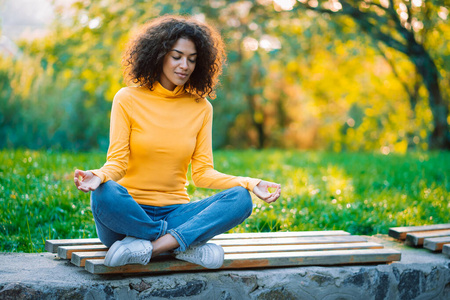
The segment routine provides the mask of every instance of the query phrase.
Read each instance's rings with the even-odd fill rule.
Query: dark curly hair
[[[191,40],[195,45],[197,53],[196,65],[194,70],[185,86],[188,91],[201,97],[207,96],[211,98],[215,98],[214,87],[218,81],[218,77],[222,71],[222,66],[225,61],[225,53],[222,39],[219,33],[211,26],[200,22],[195,19],[181,16],[162,16],[151,21],[145,24],[135,38],[131,40],[124,53],[122,63],[124,67],[124,75],[125,79],[141,86],[145,86],[152,90],[154,82],[158,81],[163,68],[163,61],[165,56],[172,48],[179,38],[185,38]]]

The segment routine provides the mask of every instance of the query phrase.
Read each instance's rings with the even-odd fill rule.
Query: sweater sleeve
[[[251,191],[262,180],[253,178],[234,176],[221,173],[215,170],[213,165],[212,142],[212,117],[213,113],[211,104],[207,101],[207,110],[203,124],[197,136],[196,146],[191,161],[192,177],[194,184],[198,187],[216,189],[228,189],[237,186],[241,186]]]
[[[101,178],[102,183],[109,180],[118,181],[126,174],[127,170],[130,148],[131,118],[131,107],[125,93],[121,89],[114,98],[111,111],[110,130],[110,143],[107,155],[107,161],[102,168],[95,170],[91,170],[95,175]]]

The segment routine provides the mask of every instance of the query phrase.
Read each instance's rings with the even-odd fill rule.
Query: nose
[[[188,65],[187,58],[183,58],[185,59],[182,59],[180,63],[180,67],[183,69],[187,69],[188,67]]]

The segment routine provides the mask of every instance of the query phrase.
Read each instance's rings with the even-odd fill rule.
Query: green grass
[[[230,174],[255,177],[282,183],[282,197],[276,203],[269,205],[255,198],[255,208],[251,217],[232,231],[237,232],[290,231],[299,230],[346,230],[353,234],[366,234],[387,233],[389,227],[398,226],[449,223],[450,153],[412,153],[405,155],[386,155],[363,153],[336,153],[271,150],[257,151],[215,151],[215,165],[217,170]],[[96,237],[95,228],[89,204],[89,195],[78,191],[73,184],[73,172],[76,168],[87,169],[96,168],[102,165],[106,155],[102,153],[88,153],[78,154],[20,150],[0,150],[0,251],[17,252],[43,252],[45,239],[79,238]],[[196,188],[192,184],[187,188],[192,199],[196,200],[211,195],[216,191]]]

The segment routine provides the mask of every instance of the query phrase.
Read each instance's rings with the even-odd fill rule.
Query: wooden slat
[[[416,232],[412,233],[408,233],[406,237],[405,243],[410,246],[422,246],[424,242],[425,238],[435,237],[448,236],[450,235],[450,230],[433,230],[435,231]]]
[[[94,251],[90,252],[74,252],[72,255],[71,259],[71,263],[75,265],[80,267],[84,267],[85,265],[86,260],[91,259],[104,259],[107,252],[105,251]]]
[[[389,231],[388,235],[394,238],[404,240],[406,237],[407,233],[416,232],[426,231],[439,230],[446,229],[450,229],[450,223],[446,224],[441,224],[431,225],[417,226],[395,227],[389,229]]]
[[[443,247],[444,244],[450,243],[450,236],[444,236],[446,237],[427,238],[424,241],[424,248],[434,251],[441,251]]]
[[[57,253],[57,250],[59,246],[83,245],[102,244],[100,240],[97,238],[90,238],[88,239],[68,239],[50,240],[46,240],[45,245],[46,252],[47,251],[53,253]]]
[[[341,230],[331,230],[329,231],[310,231],[288,232],[272,232],[250,233],[236,233],[222,234],[218,235],[211,240],[213,241],[217,240],[230,239],[243,239],[266,238],[277,238],[300,237],[305,237],[328,236],[347,236],[351,234]]]
[[[326,244],[287,245],[263,246],[254,246],[250,247],[244,246],[231,246],[223,247],[225,254],[255,253],[281,252],[304,251],[320,251],[339,250],[362,249],[381,249],[385,247],[377,243],[367,242],[365,243],[348,243]]]
[[[341,243],[337,244],[299,245],[287,245],[265,246],[254,246],[250,247],[242,246],[233,246],[223,247],[225,254],[255,253],[262,252],[281,252],[304,251],[320,251],[339,250],[362,249],[382,249],[383,245],[377,243],[368,242],[364,243]],[[76,265],[81,267],[85,265],[85,261],[89,259],[102,259],[106,256],[106,251],[90,251],[86,252],[73,252],[71,258],[71,262]]]
[[[85,265],[85,261],[89,259],[104,259],[107,253],[107,251],[89,251],[87,252],[73,252],[72,255],[71,259],[71,263],[77,266],[84,267]],[[159,258],[152,258],[152,263],[155,259],[159,260],[164,257],[164,258],[173,257],[172,253],[166,252],[165,253],[161,253],[158,257]]]
[[[450,242],[449,244],[445,244],[444,243],[443,248],[442,252],[447,255],[450,256]]]
[[[347,236],[351,234],[341,230],[331,230],[329,231],[310,231],[288,232],[275,232],[253,233],[242,233],[222,234],[215,237],[211,240],[235,239],[239,238],[240,239],[268,238],[276,238],[299,237],[329,236]],[[63,246],[88,245],[98,244],[102,244],[98,238],[93,238],[89,239],[68,239],[50,240],[46,240],[45,247],[46,251],[53,253],[57,253],[58,247]]]
[[[272,238],[250,239],[242,239],[220,240],[214,240],[213,242],[219,245],[224,246],[234,246],[269,245],[277,245],[300,244],[319,244],[340,243],[365,242],[366,238],[359,236],[325,236],[321,237],[308,237],[286,238]]]
[[[73,264],[80,267],[84,267],[87,259],[104,259],[105,256],[107,252],[105,251],[94,251],[90,252],[76,252],[72,253],[71,262]]]
[[[371,263],[383,263],[401,260],[401,252],[389,249],[366,249],[362,250],[347,250],[325,251],[305,251],[277,253],[279,252],[265,253],[237,254],[226,254],[224,264],[221,269],[236,269],[251,268],[274,267],[300,266],[313,265],[337,265]],[[205,270],[204,267],[179,260],[167,259],[152,262],[146,265],[127,265],[113,268],[104,266],[103,259],[94,259],[92,260],[87,260],[85,267],[88,272],[95,274],[128,273],[152,273],[178,271],[184,271]]]
[[[58,255],[60,258],[67,259],[71,259],[72,253],[75,252],[99,251],[107,251],[108,249],[105,245],[101,244],[93,244],[95,245],[90,245],[70,246],[59,246],[58,249]]]

